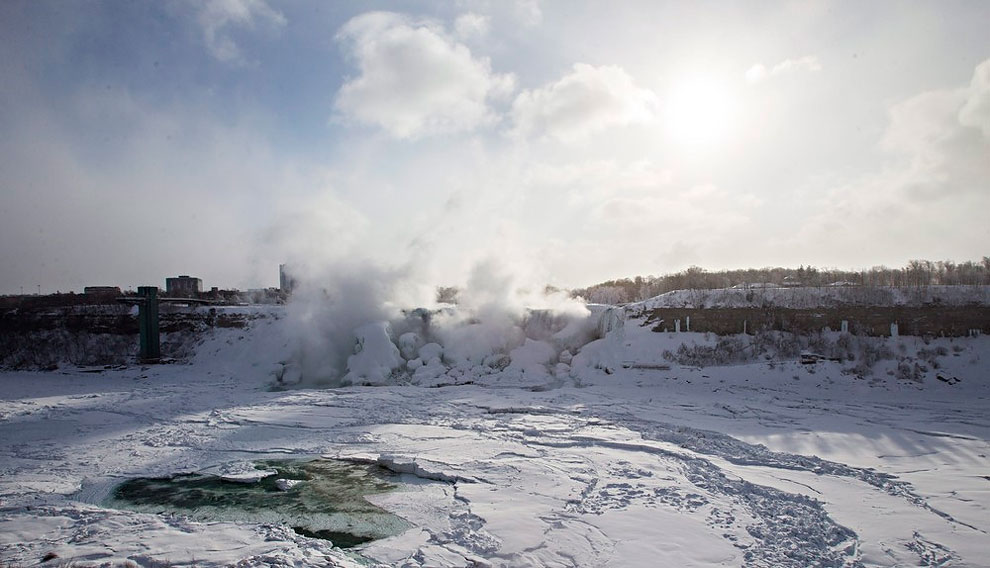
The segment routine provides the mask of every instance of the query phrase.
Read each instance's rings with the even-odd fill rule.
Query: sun
[[[674,83],[667,94],[665,108],[665,126],[670,141],[677,146],[690,151],[705,151],[714,149],[726,142],[732,130],[735,117],[735,100],[728,85],[712,77],[695,76],[684,78]]]

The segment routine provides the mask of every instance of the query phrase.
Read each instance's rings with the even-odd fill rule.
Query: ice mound
[[[278,472],[270,468],[259,468],[254,463],[248,462],[232,462],[234,463],[223,464],[214,468],[205,470],[204,473],[213,474],[224,481],[240,483],[255,483],[266,478],[277,474]]]
[[[347,373],[343,379],[344,383],[350,383],[374,385],[388,384],[393,372],[404,366],[405,362],[402,357],[400,350],[393,342],[391,338],[391,326],[386,322],[373,322],[357,328],[354,332],[356,340],[354,347],[354,354],[347,358]]]
[[[507,311],[482,313],[450,306],[429,310],[420,308],[406,311],[389,321],[375,321],[358,326],[352,331],[353,342],[344,373],[330,386],[395,384],[405,382],[423,386],[464,383],[482,375],[505,373],[528,380],[575,377],[587,372],[612,371],[621,363],[622,333],[625,315],[621,308],[601,305],[581,305],[579,310],[526,309],[517,315]],[[294,370],[303,366],[290,363],[284,368]]]
[[[516,380],[562,379],[574,374],[612,369],[621,358],[621,328],[626,316],[621,308],[587,304],[564,293],[517,285],[514,274],[499,270],[497,262],[485,262],[473,268],[466,286],[456,296],[456,303],[432,303],[416,291],[421,283],[408,269],[386,270],[347,264],[308,275],[289,301],[287,326],[295,336],[294,354],[272,372],[279,387],[411,384],[439,386],[471,382],[485,375],[510,375]]]
[[[509,354],[510,362],[506,370],[520,372],[528,375],[539,376],[544,376],[548,374],[548,367],[558,358],[558,353],[552,344],[545,341],[539,341],[527,338],[522,345],[512,350]]]

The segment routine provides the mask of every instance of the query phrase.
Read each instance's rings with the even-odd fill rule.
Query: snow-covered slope
[[[635,313],[658,308],[736,308],[772,306],[787,308],[817,308],[821,307],[858,306],[990,305],[990,286],[876,287],[838,286],[834,287],[776,287],[676,290],[639,302],[626,305],[627,309]]]

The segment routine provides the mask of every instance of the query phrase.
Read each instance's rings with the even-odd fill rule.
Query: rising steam
[[[292,275],[297,283],[288,306],[288,323],[294,345],[293,355],[277,376],[284,385],[335,386],[371,384],[464,382],[473,376],[496,373],[527,381],[563,380],[582,369],[595,368],[610,370],[618,364],[616,349],[621,344],[622,312],[617,308],[588,306],[564,293],[548,293],[543,286],[527,286],[496,260],[487,260],[474,265],[454,305],[437,303],[434,286],[423,283],[423,275],[410,266],[391,269],[352,260],[319,268],[297,268]]]

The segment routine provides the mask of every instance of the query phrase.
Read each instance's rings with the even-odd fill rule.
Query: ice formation
[[[305,377],[306,359],[288,362],[282,369],[285,377],[295,379],[296,373],[303,372],[302,383],[325,382],[331,385],[377,385],[401,383],[426,384],[439,381],[456,381],[463,376],[504,371],[531,379],[562,378],[594,369],[610,372],[620,361],[616,351],[621,345],[624,314],[621,308],[599,305],[581,306],[561,310],[547,309],[524,309],[519,314],[506,310],[477,310],[446,307],[430,310],[420,308],[402,312],[390,321],[373,321],[356,327],[351,334],[351,352],[343,369],[328,379],[326,370],[314,377]],[[328,350],[337,349],[330,343],[341,340],[340,333],[323,335],[326,346],[316,343],[320,336],[307,338],[307,346]]]

